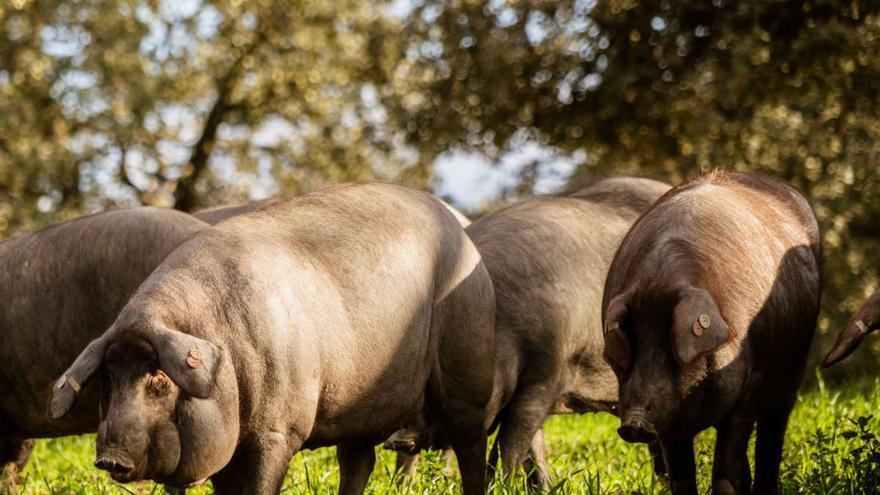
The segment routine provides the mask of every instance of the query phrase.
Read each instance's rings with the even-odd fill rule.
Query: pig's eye
[[[170,382],[169,378],[161,371],[157,371],[149,376],[147,383],[148,389],[152,392],[158,395],[165,394],[169,390]]]

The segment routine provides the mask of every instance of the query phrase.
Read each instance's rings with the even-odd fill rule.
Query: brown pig
[[[135,208],[92,215],[67,222],[0,244],[0,292],[2,299],[0,306],[0,463],[12,479],[26,461],[33,443],[29,439],[95,432],[98,424],[97,387],[83,388],[84,398],[63,421],[51,421],[45,412],[51,383],[87,345],[89,341],[101,335],[111,324],[134,291],[173,249],[208,225],[179,211],[151,208]]]
[[[867,334],[880,329],[880,291],[876,291],[870,297],[849,321],[847,325],[838,335],[834,347],[826,356],[823,362],[823,367],[829,367],[844,359],[856,349]]]
[[[148,478],[183,488],[211,478],[216,493],[278,494],[291,458],[300,449],[336,445],[340,471],[340,493],[362,493],[374,464],[374,446],[422,413],[438,419],[458,458],[465,495],[485,492],[486,408],[491,395],[494,364],[494,295],[489,276],[479,254],[454,216],[431,195],[391,184],[357,184],[332,187],[224,220],[205,230],[173,252],[140,287],[105,334],[91,343],[56,383],[50,407],[53,417],[63,417],[76,398],[78,387],[100,377],[104,415],[98,428],[96,465],[121,482]]]
[[[672,189],[641,217],[627,234],[612,262],[605,285],[603,303],[605,322],[605,357],[612,366],[619,382],[621,425],[618,432],[625,441],[636,442],[660,441],[674,495],[695,495],[697,491],[693,438],[709,426],[717,429],[712,485],[714,494],[775,494],[786,426],[801,381],[819,310],[821,250],[818,226],[808,202],[794,188],[780,180],[762,175],[716,171]],[[747,454],[750,435],[757,426],[754,487]]]

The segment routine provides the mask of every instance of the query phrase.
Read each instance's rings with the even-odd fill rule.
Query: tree
[[[475,147],[495,156],[517,133],[528,132],[543,142],[568,152],[582,148],[588,157],[573,180],[600,174],[627,173],[656,176],[677,182],[714,167],[763,171],[789,179],[811,198],[824,232],[828,279],[821,329],[840,328],[850,313],[880,281],[880,217],[878,159],[880,151],[880,3],[824,0],[786,1],[680,1],[638,2],[626,0],[558,2],[552,1],[471,2],[457,1],[425,1],[412,12],[406,25],[407,58],[396,75],[386,103],[396,120],[406,122],[409,141],[428,154],[452,147]]]
[[[371,2],[348,0],[324,4],[294,0],[282,2],[259,0],[210,2],[16,0],[0,8],[0,235],[114,205],[153,204],[188,210],[201,206],[245,199],[255,188],[267,193],[294,193],[330,181],[371,178],[404,179],[423,185],[428,175],[401,146],[401,137],[386,125],[377,92],[400,50],[395,46],[398,23]]]

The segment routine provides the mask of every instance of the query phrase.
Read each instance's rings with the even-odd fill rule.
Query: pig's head
[[[166,328],[130,328],[125,331],[115,327],[92,342],[54,385],[50,408],[51,415],[57,419],[69,411],[81,386],[97,375],[101,380],[101,417],[97,435],[96,467],[110,472],[112,478],[121,482],[150,479],[174,486],[196,485],[221,469],[230,460],[238,439],[238,392],[228,354],[209,341]]]
[[[823,367],[829,367],[844,359],[856,349],[867,334],[877,330],[880,326],[880,291],[876,291],[851,319],[843,330],[838,335],[834,347],[826,356],[823,362]]]
[[[605,357],[617,377],[619,387],[620,437],[629,442],[651,442],[657,437],[698,431],[710,425],[728,400],[734,400],[745,376],[725,376],[725,393],[713,395],[711,401],[705,398],[717,385],[711,371],[714,352],[727,341],[730,331],[712,296],[703,289],[684,284],[673,288],[653,287],[646,289],[634,287],[611,298],[605,312]],[[738,369],[733,374],[738,375],[742,372]]]
[[[425,417],[420,415],[404,428],[398,430],[383,442],[383,448],[406,454],[417,454],[420,450],[437,449],[442,449],[448,447],[448,442],[438,423]]]

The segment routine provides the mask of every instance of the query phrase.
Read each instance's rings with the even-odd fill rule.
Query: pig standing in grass
[[[801,381],[819,310],[821,250],[818,226],[808,202],[784,181],[760,175],[714,172],[671,190],[640,218],[624,239],[608,272],[603,303],[605,322],[605,355],[618,377],[621,419],[620,436],[631,443],[660,440],[672,490],[676,495],[697,493],[693,438],[708,426],[718,429],[711,487],[716,494],[775,494],[787,422]],[[757,428],[754,488],[746,449],[755,424]]]
[[[490,279],[478,253],[452,214],[430,195],[392,184],[339,185],[222,221],[177,249],[143,284],[105,335],[93,341],[56,383],[49,411],[61,418],[72,405],[79,386],[99,374],[105,378],[104,414],[98,430],[96,464],[120,482],[148,478],[174,486],[189,486],[210,477],[217,493],[278,493],[291,458],[299,449],[337,445],[341,493],[362,493],[374,464],[374,447],[400,426],[423,414],[437,417],[459,460],[464,492],[471,495],[485,492],[486,407],[491,395],[494,366],[494,297]]]
[[[867,334],[880,329],[880,290],[873,293],[861,308],[850,320],[847,325],[838,335],[834,347],[826,356],[823,363],[823,367],[831,366],[844,359],[856,349]]]
[[[111,324],[134,291],[174,248],[207,225],[181,212],[151,208],[138,208],[98,214],[78,219],[0,244],[0,292],[2,299],[0,306],[0,463],[11,480],[27,460],[35,438],[95,432],[98,422],[97,387],[86,387],[83,391],[84,397],[63,421],[52,422],[46,415],[46,406],[52,382],[87,345],[89,341],[101,335]]]
[[[533,482],[547,487],[550,481],[545,459],[541,427],[549,414],[556,412],[610,411],[617,401],[617,383],[613,372],[604,360],[601,310],[603,282],[616,248],[638,216],[669,189],[668,185],[652,180],[636,178],[614,178],[600,181],[565,195],[540,197],[525,200],[475,221],[467,230],[488,268],[496,292],[497,358],[495,388],[489,410],[499,430],[490,465],[500,456],[503,468],[507,473],[523,464],[533,475]],[[410,431],[397,432],[385,445],[405,452],[432,445],[442,447],[429,423],[416,428],[424,439]]]

